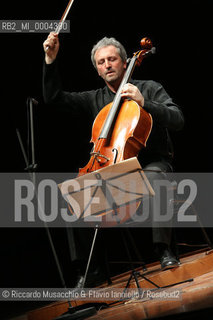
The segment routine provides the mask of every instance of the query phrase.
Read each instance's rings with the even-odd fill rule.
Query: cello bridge
[[[104,155],[100,154],[99,150],[98,152],[91,152],[90,155],[93,156],[94,156],[94,161],[95,159],[98,163],[105,164],[110,160],[110,159]],[[103,160],[104,158],[105,160],[105,162],[103,162]],[[98,159],[101,158],[102,158],[102,159]]]

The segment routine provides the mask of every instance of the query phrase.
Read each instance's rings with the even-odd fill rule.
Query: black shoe
[[[160,259],[161,267],[162,270],[165,270],[177,267],[181,264],[180,263],[174,256],[169,249],[165,249],[167,250],[164,250],[163,254]]]

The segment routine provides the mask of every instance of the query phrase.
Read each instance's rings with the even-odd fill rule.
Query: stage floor
[[[108,307],[98,311],[96,315],[91,316],[87,319],[94,320],[102,319],[125,320],[138,320],[164,317],[173,315],[174,320],[176,315],[185,314],[198,310],[205,310],[213,307],[213,250],[204,250],[193,252],[180,258],[181,265],[176,268],[162,271],[158,262],[146,265],[147,269],[145,272],[142,268],[135,269],[145,278],[138,276],[139,286],[146,292],[150,290],[154,295],[145,296],[139,300],[134,297],[127,301],[123,302],[114,302],[105,300],[104,302],[111,305]],[[68,303],[63,301],[59,301],[29,312],[22,317],[16,318],[16,320],[51,320],[66,312],[68,307]],[[116,289],[125,287],[132,272],[127,272],[112,278],[111,286],[106,283],[98,288]],[[171,289],[178,299],[168,299],[159,295],[160,292],[166,291],[166,295]],[[129,284],[129,288],[138,288],[133,277]],[[80,305],[86,302],[77,300],[72,302],[72,306]],[[147,279],[152,281],[154,284],[150,283]],[[157,289],[155,285],[162,287]],[[90,301],[90,303],[95,302],[95,300]]]

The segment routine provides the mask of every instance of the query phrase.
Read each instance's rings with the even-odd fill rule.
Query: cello
[[[132,157],[136,157],[142,147],[145,147],[152,128],[152,116],[148,113],[133,100],[125,99],[123,102],[121,96],[121,91],[124,85],[129,82],[130,79],[136,65],[139,66],[144,58],[149,55],[154,53],[155,49],[152,45],[151,39],[143,38],[141,41],[142,50],[135,53],[130,61],[127,69],[122,80],[112,103],[110,103],[101,110],[95,119],[93,124],[92,131],[91,143],[93,143],[93,148],[90,154],[90,159],[86,166],[79,169],[79,176],[95,171],[104,167],[112,165]]]
[[[129,159],[137,156],[141,148],[146,147],[146,143],[149,137],[152,127],[152,116],[147,112],[135,101],[128,99],[123,99],[121,96],[121,92],[124,85],[128,83],[134,70],[135,66],[139,66],[144,58],[151,54],[155,53],[155,49],[152,45],[151,39],[143,38],[141,41],[142,50],[136,52],[130,60],[129,64],[114,98],[113,102],[105,106],[98,114],[93,122],[91,142],[93,146],[90,156],[90,160],[85,167],[79,169],[78,177],[94,172],[98,175],[97,170],[114,165],[127,159]],[[111,207],[111,209],[98,214],[100,216],[108,216],[107,220],[113,223],[107,226],[110,226],[122,223],[128,220],[135,213],[141,202],[140,200],[135,202],[120,206],[115,203],[111,195],[103,190],[106,199]],[[68,203],[69,210],[74,215],[74,211]],[[106,186],[106,182],[102,180],[100,183]],[[80,218],[85,214],[82,211]],[[99,181],[101,176],[99,175]]]

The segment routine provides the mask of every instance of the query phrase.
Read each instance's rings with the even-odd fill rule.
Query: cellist
[[[59,49],[59,40],[57,33],[50,33],[43,45],[45,56],[43,75],[43,93],[45,104],[57,104],[64,105],[69,108],[72,113],[77,114],[86,113],[89,119],[94,119],[100,110],[106,105],[112,101],[118,89],[127,68],[127,55],[125,49],[120,42],[113,38],[103,38],[94,46],[91,52],[91,60],[98,74],[105,81],[105,86],[96,90],[81,92],[67,92],[63,91],[59,74],[57,56]],[[173,149],[169,135],[169,130],[181,130],[185,121],[180,107],[176,105],[160,83],[150,80],[132,80],[122,88],[121,95],[123,99],[128,98],[134,100],[142,108],[152,115],[153,123],[153,127],[146,148],[142,149],[138,156],[138,159],[151,185],[155,179],[161,179],[165,178],[165,173],[173,171],[172,167]],[[167,225],[164,227],[161,222],[154,221],[152,225],[152,235],[154,247],[161,263],[162,270],[178,266],[178,262],[171,250],[171,227]],[[81,249],[80,243],[73,236],[72,246],[72,259],[80,269],[86,260],[85,251],[88,241],[86,237],[82,237],[86,240]],[[76,286],[80,285],[82,278],[80,273]]]

